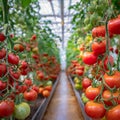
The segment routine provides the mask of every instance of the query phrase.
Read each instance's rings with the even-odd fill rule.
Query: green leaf
[[[31,0],[22,0],[22,7],[24,8],[28,6],[29,6],[29,5],[31,2]]]

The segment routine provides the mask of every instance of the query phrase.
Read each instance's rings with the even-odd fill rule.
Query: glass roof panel
[[[64,34],[65,40],[69,38],[68,37],[70,36],[72,25],[71,26],[72,13],[73,15],[74,11],[68,9],[70,5],[76,4],[74,3],[81,1],[79,0],[63,0],[64,6],[64,17],[63,15],[64,19],[64,23],[63,22],[62,23],[61,10],[62,12],[61,5],[61,0],[41,0],[39,1],[41,9],[40,11],[41,17],[41,21],[49,21],[50,19],[51,23],[52,24],[48,24],[51,29],[52,29],[53,33],[55,33],[62,38],[62,25],[64,24],[64,30]],[[42,25],[44,25],[43,22]]]

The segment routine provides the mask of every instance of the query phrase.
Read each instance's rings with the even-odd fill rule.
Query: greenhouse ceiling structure
[[[63,47],[66,46],[68,38],[69,38],[70,34],[72,31],[72,27],[71,20],[74,13],[74,11],[69,9],[69,7],[79,1],[80,0],[40,0],[39,2],[41,10],[40,9],[41,19],[42,23],[41,23],[44,27],[45,23],[44,21],[50,21],[49,26],[52,30],[52,32],[59,36],[60,36],[60,41],[62,41],[62,45]]]

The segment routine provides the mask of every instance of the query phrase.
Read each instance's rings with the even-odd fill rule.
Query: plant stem
[[[3,21],[6,25],[8,22],[8,3],[7,5],[8,1],[9,0],[2,0],[2,5],[3,9],[2,7],[3,11],[2,9],[3,13]]]
[[[109,51],[110,45],[110,41],[108,27],[108,16],[107,14],[105,23],[106,37],[106,54],[108,57],[108,65],[107,65],[110,72],[107,74],[111,75],[112,73],[112,66],[110,62],[110,56],[109,58],[110,54]]]

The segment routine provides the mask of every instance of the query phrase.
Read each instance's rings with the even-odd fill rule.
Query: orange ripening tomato
[[[42,93],[44,97],[49,97],[50,95],[50,91],[46,90],[45,89]]]
[[[45,87],[44,86],[44,90],[52,91],[50,90],[52,90],[52,86],[50,85]]]
[[[14,46],[14,50],[17,51],[21,52],[24,51],[25,48],[24,47],[22,44],[15,44]]]

